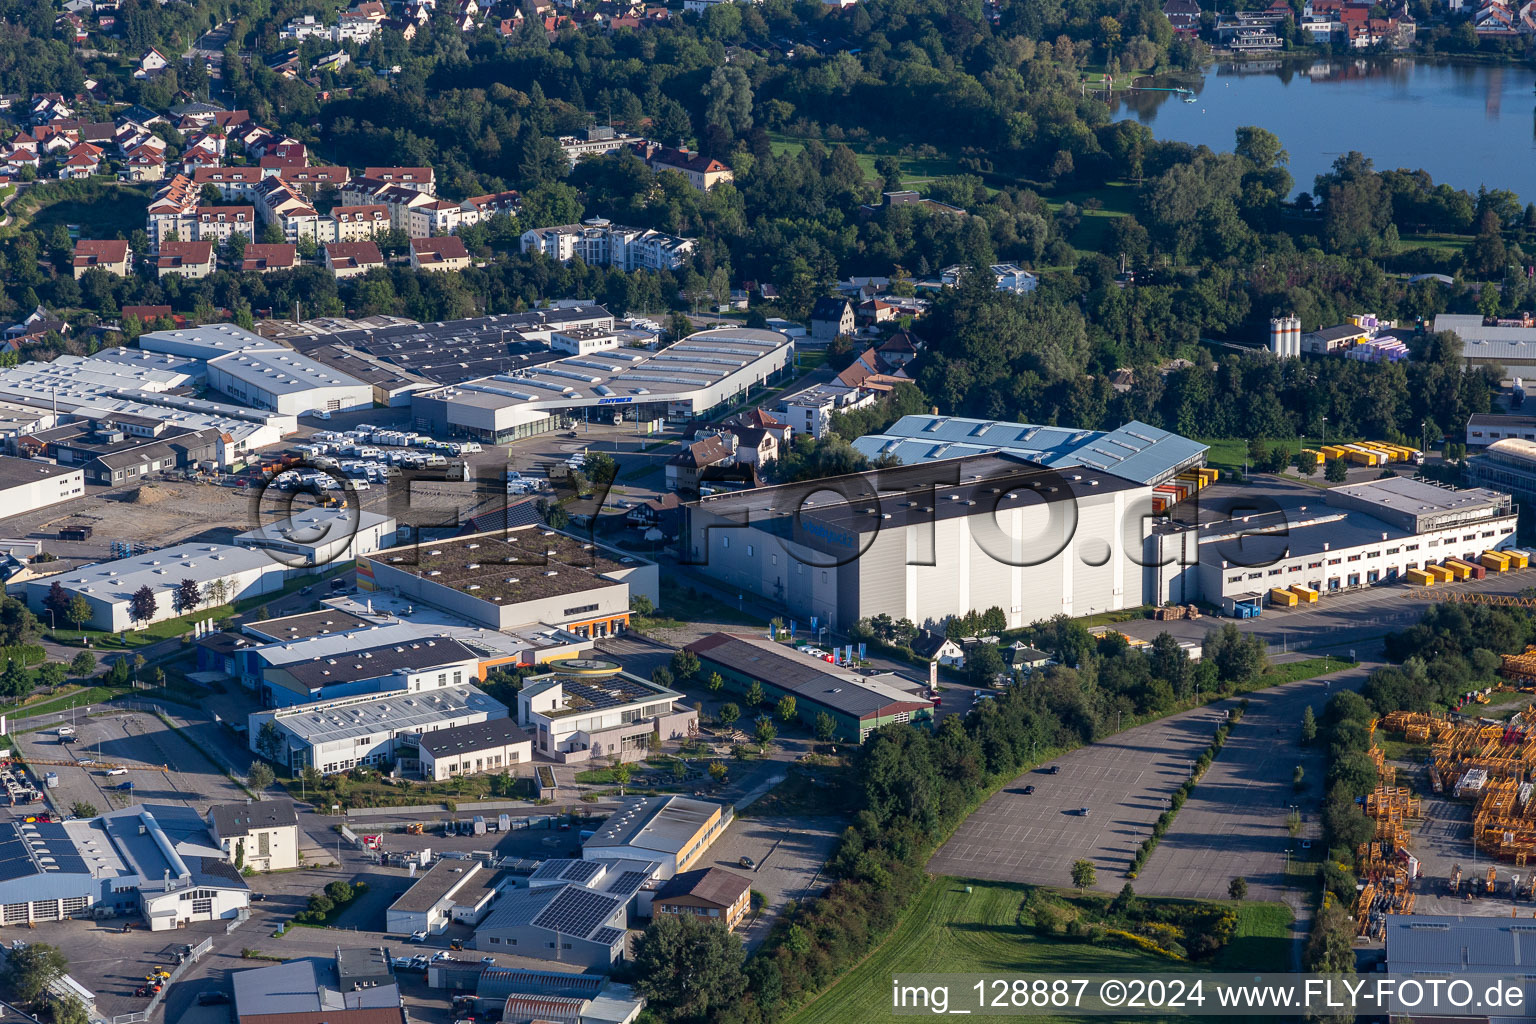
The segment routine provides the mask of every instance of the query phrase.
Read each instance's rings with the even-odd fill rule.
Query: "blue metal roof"
[[[1112,431],[1104,432],[976,419],[918,414],[903,417],[883,433],[867,435],[854,441],[852,446],[871,460],[882,455],[893,456],[905,465],[995,451],[1005,451],[1054,468],[1085,466],[1144,484],[1158,484],[1181,470],[1200,462],[1208,446],[1135,420]]]

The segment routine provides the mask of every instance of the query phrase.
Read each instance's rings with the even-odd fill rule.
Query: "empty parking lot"
[[[176,802],[204,811],[210,804],[243,801],[246,795],[198,751],[152,714],[131,712],[79,716],[75,721],[75,743],[63,743],[56,726],[15,736],[20,751],[31,763],[40,786],[43,774],[50,771],[58,775],[58,787],[44,792],[53,809],[64,814],[77,802],[89,804],[101,811],[135,802]],[[110,775],[108,765],[121,765],[126,771],[122,774]],[[48,761],[69,762],[64,764],[44,764]]]
[[[1060,757],[1056,776],[1041,768],[1017,778],[974,813],[930,861],[929,871],[956,876],[1057,886],[1069,886],[1072,862],[1086,858],[1096,865],[1100,890],[1119,890],[1133,854],[1211,739],[1226,708],[1237,702],[1230,700],[1139,727]],[[1322,769],[1320,747],[1299,748],[1296,734],[1303,708],[1310,703],[1319,714],[1334,688],[1358,685],[1368,669],[1366,665],[1323,680],[1310,680],[1247,695],[1249,710],[1134,882],[1138,893],[1223,898],[1232,876],[1246,876],[1253,899],[1279,899],[1287,888],[1286,857],[1293,844],[1285,821],[1291,804],[1315,806]],[[1303,764],[1306,781],[1302,793],[1292,789],[1292,771]]]
[[[1136,728],[1057,758],[1058,774],[1048,774],[1048,765],[1019,777],[973,812],[929,863],[930,872],[981,879],[1061,886],[1069,885],[1071,864],[1081,858],[1095,862],[1101,889],[1117,889],[1133,854],[1167,804],[1167,797],[1189,776],[1191,766],[1210,741],[1221,712],[1215,705]],[[1034,794],[1024,795],[1026,786],[1034,786]]]

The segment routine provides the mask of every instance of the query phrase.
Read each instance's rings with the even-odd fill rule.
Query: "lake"
[[[1355,149],[1373,159],[1376,169],[1426,169],[1435,179],[1475,193],[1479,185],[1511,189],[1528,201],[1536,201],[1536,75],[1529,67],[1419,63],[1408,58],[1254,62],[1217,65],[1206,75],[1140,81],[1141,85],[1193,87],[1195,103],[1169,92],[1114,93],[1115,118],[1132,117],[1151,128],[1156,138],[1203,144],[1219,151],[1231,151],[1237,127],[1256,124],[1277,134],[1288,153],[1297,191],[1312,191],[1315,175],[1327,171],[1339,155]]]

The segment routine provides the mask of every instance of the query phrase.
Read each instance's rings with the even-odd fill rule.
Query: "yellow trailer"
[[[1344,457],[1348,462],[1373,467],[1382,465],[1385,460],[1383,453],[1358,445],[1352,444],[1344,448]]]
[[[1510,569],[1524,569],[1529,567],[1529,555],[1524,551],[1516,549],[1504,549],[1502,553],[1510,559]]]
[[[1450,582],[1454,579],[1454,575],[1451,570],[1441,566],[1433,564],[1424,566],[1424,571],[1434,577],[1437,582]]]
[[[1319,599],[1319,595],[1316,591],[1302,585],[1297,584],[1288,588],[1292,593],[1296,595],[1299,601],[1308,604],[1316,603]]]
[[[1431,575],[1423,570],[1417,569],[1408,569],[1405,573],[1405,579],[1410,583],[1421,586],[1431,586],[1438,582],[1437,577]]]
[[[1455,580],[1461,581],[1469,578],[1472,574],[1472,570],[1471,566],[1456,559],[1447,558],[1444,562],[1442,568],[1450,572]]]
[[[1357,443],[1357,447],[1365,448],[1382,454],[1387,462],[1400,461],[1400,457],[1392,446],[1386,443],[1366,440]]]
[[[1318,451],[1311,449],[1302,449],[1298,454],[1297,460],[1299,466],[1310,464],[1315,466],[1321,463],[1323,459],[1322,455]]]
[[[1494,572],[1504,572],[1510,570],[1511,560],[1504,552],[1490,550],[1482,553],[1479,559],[1480,563],[1487,569]]]
[[[1344,457],[1344,448],[1336,445],[1323,445],[1320,450],[1324,458],[1329,459],[1334,459]]]
[[[1286,607],[1295,607],[1298,602],[1298,596],[1290,590],[1276,587],[1270,590],[1269,595],[1270,604]]]
[[[1200,469],[1200,473],[1207,478],[1207,484],[1216,482],[1220,477],[1220,470],[1210,467],[1204,467]]]

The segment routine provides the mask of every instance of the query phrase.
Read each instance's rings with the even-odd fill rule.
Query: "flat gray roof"
[[[83,473],[81,466],[62,466],[51,463],[0,455],[0,490],[21,486],[40,480],[49,479],[71,473]]]
[[[459,685],[420,693],[372,695],[309,703],[276,710],[274,720],[306,742],[313,745],[384,732],[408,732],[454,717],[476,712],[502,718],[508,712],[505,705],[470,685]]]
[[[1464,510],[1484,505],[1497,506],[1505,504],[1505,496],[1487,488],[1466,488],[1454,489],[1399,475],[1361,483],[1337,486],[1325,492],[1325,500],[1331,503],[1335,496],[1377,504],[1398,513],[1406,512],[1418,515]]]
[[[710,818],[724,808],[720,804],[678,796],[637,798],[612,814],[584,844],[585,848],[617,848],[639,843],[641,849],[678,852],[696,836]]]
[[[471,877],[485,871],[477,860],[448,860],[444,859],[434,864],[422,875],[391,905],[389,909],[405,912],[426,912],[468,882]]]

